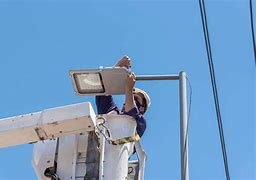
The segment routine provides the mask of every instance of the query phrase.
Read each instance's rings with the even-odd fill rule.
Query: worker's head
[[[137,107],[140,112],[140,113],[144,114],[147,110],[150,105],[151,102],[150,99],[149,95],[144,91],[138,88],[135,88],[133,89],[134,99]]]

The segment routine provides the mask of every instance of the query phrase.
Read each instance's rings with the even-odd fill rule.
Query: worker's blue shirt
[[[120,111],[114,102],[112,96],[96,96],[96,102],[98,114],[106,114],[112,111],[116,111],[119,114],[123,114],[128,115],[132,117],[136,120],[137,124],[136,130],[140,137],[143,135],[146,128],[146,121],[143,115],[138,111],[137,107],[132,108],[130,111],[121,113]]]

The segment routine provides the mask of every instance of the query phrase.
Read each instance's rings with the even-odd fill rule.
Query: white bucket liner
[[[128,170],[128,160],[132,153],[133,153],[134,147],[134,142],[127,143],[119,145],[115,145],[109,144],[106,140],[105,145],[104,161],[103,166],[103,178],[101,179],[108,180],[124,180],[127,178]],[[120,139],[126,137],[134,136],[136,131],[136,123],[135,119],[129,116],[125,115],[103,115],[106,120],[106,121],[105,125],[109,131],[111,135],[111,139],[114,140]]]

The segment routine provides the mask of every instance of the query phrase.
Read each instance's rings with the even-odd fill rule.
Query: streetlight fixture
[[[105,68],[90,70],[70,70],[70,76],[72,80],[74,89],[77,95],[113,95],[124,94],[125,90],[125,84],[128,74],[131,73],[128,69],[119,67],[112,68]],[[186,80],[186,73],[182,71],[177,75],[137,75],[136,78],[137,81],[152,80],[179,80],[179,85],[180,107],[180,145],[181,167],[181,180],[189,180],[188,157],[188,127],[187,120],[188,122],[187,109],[187,103]]]
[[[72,80],[73,87],[75,91],[76,95],[82,96],[95,95],[113,95],[124,94],[125,90],[125,84],[127,77],[130,72],[128,69],[119,67],[115,67],[117,68],[103,68],[99,69],[79,70],[71,70],[69,74]]]

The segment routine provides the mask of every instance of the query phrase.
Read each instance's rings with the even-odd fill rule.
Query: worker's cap
[[[146,109],[150,106],[151,102],[149,95],[144,91],[138,88],[134,88],[133,92],[137,94],[137,93],[141,93],[144,97],[146,101]]]

